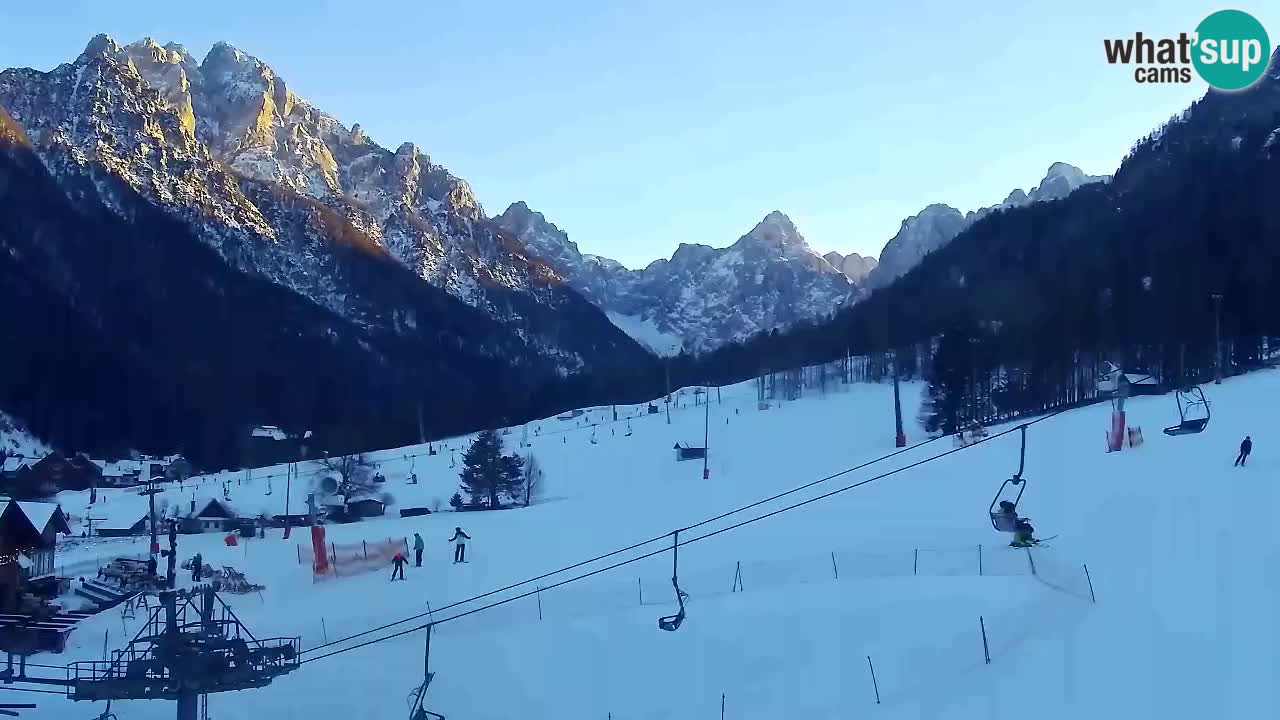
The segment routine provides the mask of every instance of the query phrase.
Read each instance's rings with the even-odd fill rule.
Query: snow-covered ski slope
[[[426,568],[408,568],[406,582],[388,583],[389,572],[315,583],[296,557],[303,533],[226,548],[215,535],[180,538],[182,558],[199,550],[211,565],[233,564],[268,589],[260,596],[224,596],[257,636],[300,635],[308,648],[435,608],[429,707],[451,718],[712,718],[725,700],[725,718],[1224,718],[1280,717],[1277,533],[1269,519],[1277,507],[1269,398],[1280,396],[1280,372],[1263,372],[1206,387],[1214,418],[1202,435],[1167,438],[1159,430],[1177,419],[1172,396],[1131,399],[1128,424],[1144,428],[1145,446],[1104,454],[1110,410],[1106,403],[1064,413],[1030,427],[1022,505],[1041,535],[1061,534],[1050,547],[1032,551],[1038,575],[1031,576],[1027,552],[1008,549],[985,516],[995,490],[1018,466],[1016,431],[773,517],[696,541],[696,537],[954,449],[947,438],[681,535],[680,581],[690,596],[685,624],[674,634],[658,630],[655,617],[675,612],[669,552],[451,621],[468,610],[667,546],[669,537],[562,575],[446,610],[449,604],[640,541],[893,452],[892,386],[858,385],[757,412],[754,385],[732,387],[710,406],[711,478],[703,481],[701,461],[675,462],[672,444],[702,440],[703,408],[649,416],[595,431],[555,419],[543,421],[532,447],[547,473],[548,499],[534,507],[490,513],[441,513],[406,519],[395,517],[327,528],[335,542],[422,533],[427,542]],[[407,718],[406,696],[421,682],[423,631],[324,658],[324,654],[421,625],[427,617],[308,653],[301,669],[264,689],[210,697],[210,715],[217,718]],[[448,453],[412,460],[421,485],[405,486],[408,449],[381,453],[389,491],[404,505],[451,495],[457,484]],[[140,625],[112,611],[81,625],[64,656],[41,655],[37,662],[100,658],[105,634],[115,648]],[[11,694],[40,703],[32,718],[92,717],[103,709],[52,696]],[[236,504],[283,502],[282,477],[267,498],[261,478],[230,488]],[[172,703],[126,702],[112,706],[122,720],[172,717]],[[447,540],[456,524],[473,536],[467,564],[453,566]],[[143,507],[138,496],[112,490],[94,516]],[[132,541],[100,541],[75,553],[136,552]],[[1248,468],[1231,467],[1244,434],[1256,442]],[[903,414],[913,417],[921,387],[907,386]],[[979,616],[986,626],[991,663],[986,665]],[[84,498],[68,495],[63,501],[76,514]],[[880,703],[870,677],[868,655],[874,663]],[[1098,601],[1091,603],[1086,563]]]

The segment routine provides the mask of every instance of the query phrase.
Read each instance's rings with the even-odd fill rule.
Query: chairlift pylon
[[[1175,399],[1179,412],[1180,420],[1178,425],[1164,428],[1163,432],[1168,435],[1175,436],[1202,432],[1207,426],[1211,416],[1209,401],[1205,397],[1201,388],[1194,385],[1186,389],[1178,389],[1175,394]],[[1188,417],[1188,412],[1197,407],[1203,407],[1204,417]]]
[[[1026,433],[1026,425],[1019,426],[1021,444],[1018,470],[1012,477],[1005,480],[998,489],[989,507],[989,515],[993,528],[999,532],[1013,532],[1016,528],[1009,523],[1010,513],[998,511],[997,506],[1001,504],[1002,500],[1011,504],[1012,512],[1012,519],[1016,524],[1017,516],[1017,506],[1026,487],[1026,480],[1022,477],[1025,467]],[[1018,487],[1016,495],[1012,495],[1012,487]],[[1011,489],[1006,494],[1006,487]]]
[[[688,597],[687,593],[683,592],[678,584],[678,549],[679,543],[678,539],[679,531],[673,531],[673,570],[672,583],[675,590],[679,609],[678,614],[660,617],[657,622],[661,630],[670,631],[678,630],[686,616],[685,601]]]

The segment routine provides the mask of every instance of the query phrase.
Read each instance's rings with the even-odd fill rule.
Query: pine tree
[[[468,494],[473,504],[478,504],[483,500],[489,509],[500,508],[502,499],[518,499],[523,483],[523,460],[517,455],[502,456],[502,440],[495,430],[486,430],[479,434],[465,453],[463,459],[463,469],[460,476],[463,491]]]
[[[933,433],[951,434],[959,429],[967,402],[970,348],[970,333],[962,328],[943,333],[933,360],[933,366],[925,401],[921,412],[926,431]]]

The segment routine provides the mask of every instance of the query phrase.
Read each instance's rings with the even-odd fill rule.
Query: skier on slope
[[[422,560],[425,544],[423,539],[420,534],[415,532],[414,537],[415,565],[417,567],[422,567]]]
[[[1240,446],[1240,451],[1234,465],[1237,466],[1244,466],[1252,449],[1252,443],[1250,435],[1245,437]]]
[[[403,554],[398,551],[393,558],[392,562],[393,566],[393,572],[391,578],[392,581],[396,580],[398,574],[398,579],[404,580],[404,567],[407,562],[407,560]]]
[[[450,538],[449,542],[455,543],[454,563],[466,562],[465,557],[465,541],[470,539],[470,536],[463,532],[460,527],[455,527],[455,534]]]

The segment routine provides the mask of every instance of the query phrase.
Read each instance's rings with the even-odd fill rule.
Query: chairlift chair
[[[1175,436],[1202,432],[1207,426],[1211,415],[1208,402],[1199,386],[1191,386],[1190,388],[1177,390],[1175,395],[1180,417],[1179,425],[1164,428],[1163,432],[1168,435]],[[1188,412],[1195,407],[1203,407],[1204,417],[1188,417]],[[1192,414],[1199,415],[1198,411]]]
[[[673,570],[672,583],[676,593],[679,609],[675,615],[660,617],[657,622],[660,629],[667,631],[674,631],[679,629],[686,616],[685,601],[689,595],[681,590],[678,584],[678,537],[679,531],[674,531],[673,536]]]
[[[989,515],[993,528],[999,532],[1013,532],[1012,528],[1002,527],[1002,523],[1008,518],[1007,514],[1000,512],[997,508],[1003,500],[1011,503],[1014,510],[1014,518],[1016,519],[1017,506],[1026,487],[1026,481],[1022,476],[1025,465],[1026,425],[1019,426],[1021,441],[1020,455],[1018,471],[1011,477],[1005,480],[998,489],[989,507]],[[1017,487],[1016,495],[1012,491],[1012,487]]]

